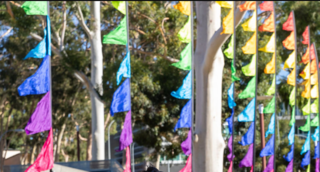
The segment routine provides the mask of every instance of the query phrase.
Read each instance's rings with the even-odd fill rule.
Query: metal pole
[[[309,100],[311,100],[311,48],[310,44],[311,46],[310,37],[310,27],[308,26],[307,25],[308,29],[308,40],[309,56],[309,75],[310,85],[309,87],[310,91],[309,96]],[[309,130],[310,134],[309,137],[310,143],[309,143],[310,145],[310,149],[311,147],[311,121],[309,124]],[[309,163],[311,166],[311,153],[309,155]],[[311,119],[311,111],[309,115],[310,117],[310,121]],[[311,103],[309,106],[310,110],[311,108]],[[311,152],[311,148],[310,151]]]
[[[264,116],[263,111],[264,105],[262,104],[259,105],[260,122],[260,126],[261,130],[260,128],[261,144],[261,145],[262,150],[265,146],[265,137],[264,122]],[[263,171],[266,167],[266,156],[262,157],[262,163],[263,161],[262,165],[263,163],[262,169]]]
[[[79,131],[79,125],[76,126],[77,134],[77,157],[79,162],[80,160],[80,139],[79,136],[80,138],[79,134],[80,136]]]
[[[190,1],[190,9],[191,27],[191,61],[192,59],[191,68],[191,78],[192,86],[191,84],[192,91],[191,106],[192,104],[191,115],[191,128],[192,138],[191,155],[188,156],[192,156],[193,154],[193,148],[194,134],[194,130],[193,126],[194,122],[194,88],[194,80],[195,76],[194,67],[194,37],[193,32],[194,34],[194,27],[193,29],[194,24],[193,9],[193,1]],[[194,166],[193,161],[193,157],[192,160],[192,168],[191,172],[195,171],[197,170],[193,170]]]
[[[274,131],[274,145],[273,149],[274,153],[274,157],[273,168],[275,172],[276,170],[276,156],[275,158],[276,152],[276,127],[280,127],[277,124],[277,103],[276,99],[277,95],[277,85],[275,82],[275,94],[274,92],[275,100],[275,105],[274,116],[275,114],[274,123],[275,126]],[[275,5],[273,0],[273,10],[274,22],[273,20],[274,28],[274,34],[275,40],[274,38],[274,43],[275,49],[274,47],[275,64],[275,74],[274,72],[275,81],[277,81],[276,68],[277,70],[277,62],[276,45],[276,18]],[[280,134],[278,130],[278,137],[279,135]],[[279,131],[279,128],[278,129]]]
[[[256,72],[255,75],[256,79],[255,84],[255,96],[254,113],[254,121],[253,119],[254,125],[254,134],[253,151],[253,171],[255,171],[255,155],[256,151],[255,150],[255,146],[256,126],[256,114],[257,108],[256,110],[257,98],[257,91],[258,75],[258,22],[257,18],[258,14],[257,15],[258,6],[258,2],[260,1],[255,1],[255,12],[256,18],[255,16],[256,26],[256,48],[256,61],[255,68]]]
[[[313,46],[316,58],[317,70],[318,78],[317,78],[319,83],[320,80],[320,74],[318,64],[319,64],[319,60],[317,55],[317,51],[315,43],[313,43]],[[320,84],[318,84],[318,94],[320,94]],[[318,148],[319,147],[318,151],[319,151],[318,153],[320,153],[320,146],[319,144]],[[320,107],[320,102],[318,102],[318,107]],[[320,122],[320,116],[319,114],[319,119],[318,119]],[[309,52],[311,53],[311,47]],[[319,139],[320,137],[320,131],[319,133]],[[318,144],[320,143],[319,140],[317,144]],[[320,128],[320,123],[318,127]]]
[[[110,128],[115,121],[114,120],[112,121],[111,122],[108,127],[108,160],[112,159],[111,158],[110,147]]]
[[[297,43],[296,45],[297,39],[296,31],[295,18],[294,12],[292,9],[293,17],[294,33],[295,51],[294,49],[295,53],[295,62],[294,60],[295,68],[294,67],[295,73],[296,71],[294,78],[295,76],[295,87],[294,85],[295,93],[295,99],[294,114],[296,117],[297,113],[297,99],[296,101],[297,95]],[[294,155],[292,161],[294,162]],[[294,154],[294,148],[293,150],[293,156]],[[295,124],[294,122],[294,126],[295,128]]]
[[[236,19],[235,11],[236,5],[236,1],[233,1],[233,9],[232,7],[233,13],[233,17],[234,15],[233,20],[234,18],[233,23],[233,67],[236,68],[235,64],[236,58],[236,26],[235,17]],[[232,122],[232,131],[231,135],[232,139],[232,156],[230,157],[233,157],[234,153],[234,117],[233,115]],[[234,106],[232,110],[232,111],[234,115],[235,109],[235,108]],[[232,165],[232,172],[234,171],[234,165]],[[235,92],[235,85],[233,88],[233,93]],[[233,99],[235,100],[235,94],[233,94]]]
[[[170,165],[171,164],[167,163],[167,171],[170,172]]]
[[[135,144],[134,141],[131,145],[131,158],[132,162],[131,160],[131,166],[132,172],[135,172],[135,168],[134,157],[134,148]]]

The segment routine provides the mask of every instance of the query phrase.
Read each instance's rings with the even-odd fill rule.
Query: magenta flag
[[[315,172],[320,172],[320,167],[319,162],[320,164],[319,159],[318,157],[316,160],[316,166],[315,164],[316,168]],[[318,142],[318,144],[319,144],[319,143]]]
[[[120,137],[119,150],[117,151],[122,151],[123,149],[127,147],[133,142],[132,135],[131,117],[131,109],[126,115],[122,131]]]
[[[229,139],[228,144],[229,152],[230,152],[227,156],[228,160],[231,162],[235,156],[234,154],[232,157],[232,148],[233,150],[232,145],[232,135]]]
[[[131,163],[130,150],[129,145],[126,149],[126,167],[124,171],[122,172],[131,172]]]
[[[251,168],[250,172],[253,172],[253,166],[251,166]]]
[[[50,108],[50,91],[45,94],[45,95],[38,103],[36,108],[28,122],[25,128],[25,131],[27,135],[30,135],[45,131],[50,130],[52,127],[51,106]]]
[[[273,155],[269,158],[267,166],[264,170],[263,172],[271,172],[273,170],[274,164],[274,156]]]
[[[186,140],[181,143],[181,147],[185,155],[187,155],[187,156],[191,154],[192,150],[192,134],[191,130],[189,130],[188,135]]]
[[[231,161],[230,164],[228,171],[228,172],[232,172],[233,165],[233,161]]]
[[[253,164],[252,165],[253,161],[253,145],[252,143],[249,147],[249,148],[246,155],[245,156],[241,161],[239,164],[239,166],[240,168],[245,167],[251,167]]]
[[[293,158],[288,165],[285,172],[293,172]]]
[[[42,148],[40,153],[35,161],[32,165],[27,168],[25,172],[39,172],[48,170],[53,168],[54,161],[53,150],[53,141],[52,128],[51,128],[48,135],[47,139],[44,144]]]
[[[185,167],[178,172],[192,172],[192,155],[191,153],[188,157]]]

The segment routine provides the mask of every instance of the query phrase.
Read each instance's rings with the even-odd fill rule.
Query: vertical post
[[[314,51],[315,51],[316,61],[317,66],[318,82],[320,81],[320,75],[319,68],[318,63],[319,65],[319,60],[317,55],[317,51],[315,43],[313,43]],[[320,84],[318,84],[318,95],[319,93],[318,97],[320,97],[319,94],[320,96]],[[319,152],[320,154],[320,145],[317,147],[319,147],[318,152],[319,150],[318,154]],[[318,107],[320,107],[320,103],[318,100]],[[320,116],[319,114],[319,119],[318,119],[320,122]],[[320,130],[320,123],[318,126]],[[320,144],[320,142],[319,140],[317,144],[319,144]],[[311,47],[309,52],[311,53]],[[319,133],[319,139],[320,137],[320,131]]]
[[[309,101],[311,98],[311,50],[310,35],[310,28],[308,25],[308,40],[309,56],[309,65],[310,65],[309,69],[309,73],[310,87],[309,86],[310,91],[309,96]],[[309,113],[310,117],[309,130],[310,134],[308,139],[310,140],[310,148],[309,163],[311,167],[311,142],[312,141],[311,138],[311,112]],[[309,109],[311,109],[311,104],[310,102]]]
[[[111,158],[111,154],[110,150],[111,152],[110,148],[111,150],[110,145],[111,144],[110,141],[111,143],[110,136],[110,128],[115,121],[113,120],[112,120],[108,127],[108,160],[112,159]]]
[[[295,102],[294,109],[295,107],[294,111],[295,115],[294,113],[295,117],[297,113],[297,99],[296,101],[297,93],[297,71],[298,73],[297,66],[297,37],[296,32],[295,17],[294,12],[292,9],[293,17],[294,33],[294,38],[295,48],[294,52],[295,50],[295,58],[294,65],[295,63],[295,68],[294,68],[296,72],[295,75],[295,85],[294,87],[295,91],[294,89],[295,93]],[[293,160],[294,163],[294,155],[292,160]],[[293,150],[293,156],[294,154],[294,148]],[[295,128],[295,124],[294,122],[294,126]]]
[[[257,15],[258,6],[258,2],[260,1],[255,1],[255,11],[256,19],[255,17],[256,25],[256,32],[255,30],[256,38],[256,58],[255,71],[256,69],[255,78],[256,78],[255,85],[255,96],[254,113],[254,121],[253,119],[254,125],[254,134],[253,151],[253,171],[255,171],[255,156],[256,152],[255,150],[255,146],[256,126],[256,115],[257,107],[256,109],[257,101],[257,91],[258,75],[258,22],[257,18],[258,14]]]
[[[77,156],[79,162],[80,160],[80,144],[79,131],[79,125],[76,126],[77,134]]]
[[[260,104],[259,107],[260,121],[260,125],[261,131],[260,129],[261,143],[261,148],[263,149],[265,146],[265,136],[264,123],[264,119],[263,108],[264,108],[263,104]],[[266,156],[262,157],[262,163],[263,161],[262,165],[263,163],[262,169],[263,171],[266,167]]]
[[[235,69],[236,65],[235,67],[236,55],[236,26],[235,17],[236,19],[235,11],[236,5],[236,1],[233,1],[233,9],[232,7],[233,13],[233,66]],[[232,155],[231,157],[235,156],[234,155],[234,117],[233,115],[232,122],[232,134],[231,132],[232,140]],[[232,112],[234,113],[235,111],[235,107],[233,107]],[[235,92],[235,84],[233,88],[233,93]],[[234,165],[232,165],[232,172],[234,171]],[[235,100],[235,94],[233,94],[233,99]],[[233,162],[233,159],[232,160]]]
[[[193,125],[194,123],[194,89],[194,55],[194,37],[193,32],[194,34],[194,27],[193,29],[194,24],[193,9],[193,1],[190,1],[190,9],[191,27],[191,81],[192,85],[191,86],[192,92],[191,103],[192,107],[191,112],[191,126],[190,128],[192,135],[191,157],[193,155],[193,151],[194,133]],[[197,170],[193,170],[194,166],[193,162],[194,162],[192,157],[192,172],[194,172]]]
[[[275,79],[275,94],[274,92],[275,100],[275,105],[274,116],[275,114],[274,123],[274,145],[273,149],[274,153],[274,158],[273,167],[274,171],[278,171],[276,169],[276,127],[280,127],[278,126],[277,125],[277,103],[276,99],[277,95],[277,83],[276,85],[277,77],[276,72],[277,66],[277,62],[276,45],[276,17],[275,4],[273,0],[273,12],[274,20],[273,18],[274,30],[274,38],[275,36],[274,43],[274,48],[275,64],[274,63],[275,71],[274,75]],[[278,131],[278,135],[280,134]]]

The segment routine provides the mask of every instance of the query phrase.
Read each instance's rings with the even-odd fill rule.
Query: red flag
[[[259,26],[258,30],[261,32],[265,31],[270,32],[274,32],[274,16],[272,11],[270,15],[264,22],[264,24],[263,24],[260,26]],[[263,1],[265,2],[269,2],[269,1]],[[270,3],[271,2],[273,1],[270,1]]]
[[[126,167],[124,171],[122,172],[131,172],[131,161],[130,154],[130,150],[129,146],[127,146],[126,151]]]
[[[188,157],[185,167],[178,172],[192,172],[192,155],[191,153]]]
[[[311,56],[311,60],[312,60],[316,59],[315,50],[314,51],[314,46],[312,43],[310,50]]]
[[[291,12],[286,22],[283,23],[283,28],[281,29],[288,31],[294,31],[294,26],[293,17],[293,13]]]
[[[292,31],[288,37],[282,42],[284,47],[289,50],[293,50],[295,49],[295,45],[294,32]]]
[[[240,7],[239,8],[241,12],[247,10],[255,10],[255,6],[256,2],[254,1],[247,1],[243,4],[238,6]]]
[[[308,25],[302,35],[303,39],[302,44],[309,44],[309,36],[310,38],[309,33],[308,27],[309,29]]]
[[[262,1],[264,2],[259,5],[259,6],[262,12],[263,11],[273,11],[273,1]]]
[[[47,139],[44,144],[42,148],[40,153],[35,161],[32,165],[27,168],[25,172],[39,172],[48,170],[53,168],[54,161],[53,150],[53,141],[52,128],[51,128],[48,135]]]

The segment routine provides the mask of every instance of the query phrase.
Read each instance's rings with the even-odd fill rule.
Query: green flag
[[[115,8],[121,12],[121,13],[125,15],[126,13],[126,6],[125,1],[111,1],[111,2],[114,7]]]
[[[24,11],[25,11],[27,15],[47,15],[48,13],[47,5],[47,1],[24,1],[26,2],[22,4],[21,9],[22,7]]]
[[[319,125],[319,114],[317,114],[317,115],[311,122],[311,126],[314,127],[318,127]]]
[[[319,110],[318,104],[319,106],[318,101],[318,97],[311,105],[311,113],[318,113],[318,108]]]
[[[232,59],[233,59],[233,37],[234,37],[232,33],[231,38],[231,39],[228,44],[228,49],[227,47],[224,51],[224,54],[227,58]]]
[[[103,44],[111,44],[126,45],[127,43],[127,30],[126,21],[126,17],[124,17],[121,21],[119,26],[112,31],[108,34],[103,36]]]
[[[180,61],[172,64],[170,64],[180,69],[185,70],[191,70],[191,59],[192,61],[191,57],[192,51],[191,52],[192,47],[190,42],[184,49],[181,53],[180,56]]]
[[[293,105],[293,108],[290,122],[289,123],[290,126],[294,125],[295,121],[295,108]]]
[[[187,22],[183,27],[178,33],[178,35],[177,35],[180,41],[186,43],[190,43],[191,41],[191,18],[190,15]]]
[[[255,69],[256,60],[256,56],[255,53],[252,57],[251,62],[245,66],[242,67],[242,72],[245,74],[243,75],[250,76],[255,76],[255,72],[256,74]]]
[[[240,99],[250,98],[254,98],[255,96],[255,87],[256,77],[254,76],[249,82],[247,86],[238,96]]]
[[[265,114],[270,113],[274,113],[275,109],[275,95],[266,107],[265,107],[263,111]]]
[[[291,106],[295,106],[295,87],[294,87],[291,92],[289,99],[289,103]]]
[[[299,130],[306,132],[308,132],[310,129],[310,116],[309,114],[306,122],[304,126],[299,127]]]
[[[276,86],[275,81],[275,76],[274,76],[271,87],[268,89],[266,95],[273,95],[275,92],[275,84]]]
[[[236,77],[236,68],[234,66],[234,62],[232,59],[231,66],[232,78],[232,82],[240,80],[240,78]]]
[[[309,97],[307,104],[303,107],[302,112],[303,110],[303,115],[309,115],[310,114],[310,110],[311,102]]]

